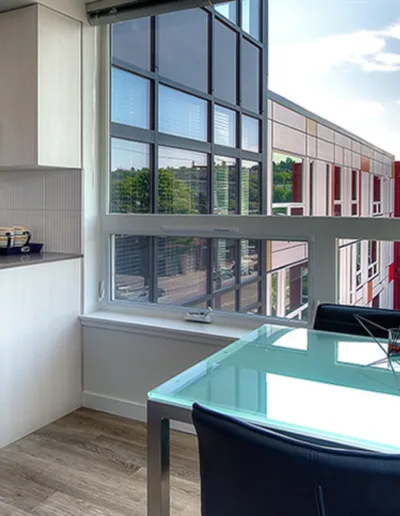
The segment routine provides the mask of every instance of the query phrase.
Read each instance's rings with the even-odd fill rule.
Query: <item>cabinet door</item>
[[[0,64],[1,68],[0,93],[0,166],[34,166],[37,161],[36,132],[38,82],[37,77],[37,9],[33,6],[28,8],[0,14]]]

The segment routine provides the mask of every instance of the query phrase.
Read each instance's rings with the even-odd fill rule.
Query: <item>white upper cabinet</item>
[[[81,168],[81,23],[38,4],[25,8],[0,14],[0,168],[36,168],[40,167],[63,168]]]

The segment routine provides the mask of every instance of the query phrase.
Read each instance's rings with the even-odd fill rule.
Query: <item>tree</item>
[[[273,203],[287,203],[292,202],[292,194],[293,172],[293,167],[296,161],[289,157],[286,157],[286,160],[277,162],[273,161]]]

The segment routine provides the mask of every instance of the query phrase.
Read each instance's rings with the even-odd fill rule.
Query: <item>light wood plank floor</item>
[[[146,429],[144,424],[86,409],[81,409],[67,416],[5,448],[0,450],[0,516],[146,516]],[[199,480],[196,441],[195,437],[178,432],[171,432],[171,516],[199,516]]]

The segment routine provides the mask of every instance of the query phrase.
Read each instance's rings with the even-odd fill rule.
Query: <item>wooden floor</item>
[[[79,410],[7,447],[0,450],[0,516],[99,516],[146,515],[146,430],[143,424],[86,409]],[[171,442],[171,516],[196,516],[200,515],[199,502],[199,487],[196,442],[194,436],[172,431]]]

